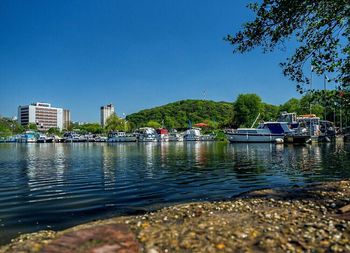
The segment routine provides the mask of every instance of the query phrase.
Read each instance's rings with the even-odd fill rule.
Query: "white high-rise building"
[[[106,121],[109,117],[115,113],[114,106],[111,104],[107,104],[109,105],[101,106],[100,110],[101,126],[104,127],[106,123]]]
[[[51,104],[38,102],[37,103],[33,103],[29,105],[21,106],[18,107],[18,120],[19,124],[25,126],[31,123],[36,124],[39,131],[46,131],[51,128],[58,128],[62,131],[64,123],[63,113],[63,109],[59,108],[51,107]]]

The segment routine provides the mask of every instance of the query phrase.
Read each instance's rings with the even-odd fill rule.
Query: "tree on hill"
[[[258,95],[254,94],[240,94],[237,98],[234,104],[233,109],[233,125],[236,127],[250,127],[260,112],[261,114],[263,110],[263,104],[261,99]]]
[[[299,115],[312,113],[310,114],[315,114],[320,117],[323,118],[324,114],[324,106],[316,100],[314,94],[305,94],[299,101],[299,109],[297,112]]]
[[[299,113],[300,111],[300,103],[299,99],[293,98],[290,99],[282,105],[280,107],[280,111],[283,112],[288,112],[293,113],[291,112]]]
[[[156,121],[149,121],[146,125],[147,127],[151,127],[157,129],[157,128],[161,128],[163,126],[161,124]]]
[[[285,103],[280,106],[280,111],[283,112],[294,112],[298,114],[298,115],[309,114],[315,114],[320,117],[323,118],[324,112],[324,108],[315,98],[314,94],[306,94],[300,99],[293,98],[289,100]]]
[[[231,43],[234,47],[234,52],[244,53],[261,46],[265,52],[269,52],[280,46],[287,40],[293,37],[297,39],[297,47],[293,55],[281,64],[284,75],[288,77],[292,80],[298,82],[297,89],[302,93],[305,89],[304,84],[310,81],[304,73],[304,67],[306,63],[311,64],[313,72],[320,76],[326,73],[333,73],[333,80],[341,85],[343,89],[350,89],[350,7],[349,0],[264,0],[260,3],[256,3],[248,5],[255,13],[255,19],[243,25],[243,29],[234,35],[227,35],[225,39]]]
[[[99,125],[101,124],[95,123],[86,123],[88,124],[79,125],[79,128],[81,132],[86,133],[99,134],[103,132],[103,128]]]
[[[106,121],[106,125],[105,128],[108,132],[113,131],[122,131],[126,132],[130,130],[130,124],[124,119],[119,118],[116,114],[112,114]]]
[[[278,117],[280,113],[280,109],[279,106],[269,104],[265,103],[262,103],[262,108],[261,119],[265,120],[266,121],[275,121]]]
[[[174,128],[181,129],[187,128],[190,120],[193,124],[196,123],[203,122],[206,120],[214,121],[220,124],[226,124],[231,121],[232,115],[232,103],[224,102],[217,102],[205,100],[183,100],[150,109],[147,109],[127,116],[127,120],[135,125],[135,127],[141,127],[146,126],[149,121],[164,122],[165,127],[170,129]]]

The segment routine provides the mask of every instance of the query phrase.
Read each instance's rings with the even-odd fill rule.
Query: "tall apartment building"
[[[33,103],[29,105],[21,106],[18,107],[18,120],[19,124],[25,126],[31,123],[33,123],[37,125],[39,131],[46,131],[51,128],[59,128],[61,131],[64,127],[64,116],[63,118],[64,110],[60,108],[51,107],[51,104],[38,102],[37,103]]]
[[[115,113],[114,106],[111,104],[107,104],[109,105],[101,106],[100,110],[101,126],[104,127],[106,123],[106,121],[109,117]]]
[[[63,129],[68,129],[68,126],[69,128],[71,122],[71,118],[70,111],[66,109],[63,109]]]

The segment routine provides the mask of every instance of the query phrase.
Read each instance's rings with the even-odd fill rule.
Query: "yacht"
[[[63,137],[65,143],[66,142],[85,142],[86,140],[86,138],[85,137],[73,132],[69,132],[65,133]]]
[[[87,142],[95,142],[95,135],[94,135],[90,133],[86,134],[82,136],[86,139]]]
[[[204,135],[201,135],[200,138],[201,141],[214,141],[216,139],[216,135],[214,134],[208,134]]]
[[[52,136],[53,142],[57,143],[64,142],[64,139],[59,136],[55,135]]]
[[[153,142],[157,141],[157,134],[154,128],[146,127],[142,128],[139,128],[138,133],[138,140],[141,142]]]
[[[198,128],[191,128],[187,130],[186,131],[184,134],[183,140],[186,141],[197,141],[201,140],[201,136],[200,129]]]
[[[95,142],[107,142],[108,141],[108,137],[97,135],[95,138]]]
[[[171,132],[173,133],[169,133],[169,142],[177,142],[182,141],[184,140],[182,135],[176,132]]]
[[[17,140],[18,142],[25,143],[35,143],[37,139],[36,136],[37,134],[33,131],[26,131],[25,134],[20,135],[20,136]]]
[[[135,142],[137,141],[137,137],[135,135],[131,134],[127,134],[124,132],[112,132],[108,134],[108,137],[107,142]]]
[[[291,131],[288,126],[288,122],[266,122],[258,124],[260,125],[256,128],[239,128],[235,130],[226,130],[225,132],[228,139],[231,143],[240,142],[245,142],[243,143],[252,142],[276,142],[277,139],[284,139],[285,135],[291,133]]]
[[[166,142],[169,141],[169,133],[167,129],[165,128],[160,128],[156,130],[157,134],[157,140],[162,142]]]

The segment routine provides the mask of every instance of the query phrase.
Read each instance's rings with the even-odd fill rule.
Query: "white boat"
[[[285,135],[291,132],[288,126],[287,122],[266,122],[261,124],[256,128],[239,128],[235,130],[228,130],[225,132],[228,139],[231,143],[240,142],[276,142],[276,139],[283,139]]]
[[[53,138],[53,142],[57,143],[64,142],[64,139],[56,135],[53,135],[52,138]]]
[[[80,135],[76,133],[70,132],[66,132],[68,133],[65,133],[63,137],[65,143],[66,142],[86,142],[86,138],[85,137]]]
[[[157,134],[154,128],[146,127],[142,128],[139,128],[138,131],[138,140],[141,142],[153,142],[157,141]]]
[[[17,140],[18,142],[25,143],[35,143],[37,139],[36,136],[37,134],[33,131],[26,131],[25,134],[20,135],[20,136]]]
[[[108,141],[108,137],[102,136],[96,136],[95,138],[95,142],[107,142]]]
[[[47,137],[46,135],[42,134],[41,133],[37,139],[37,143],[46,143]]]
[[[169,142],[177,142],[182,141],[184,140],[182,135],[176,132],[171,132],[173,133],[169,133]]]
[[[201,135],[200,130],[199,128],[191,128],[187,130],[186,131],[184,134],[183,140],[186,141],[199,141],[201,139]]]
[[[95,136],[93,134],[89,133],[90,134],[86,134],[82,136],[85,138],[87,142],[95,142]]]
[[[200,138],[201,141],[214,141],[216,137],[216,135],[212,134],[209,134],[205,135],[201,135]]]
[[[165,128],[160,128],[156,130],[157,134],[157,140],[161,142],[165,142],[169,141],[169,133],[167,129]]]
[[[137,137],[135,135],[131,134],[127,134],[124,132],[110,132],[108,136],[107,142],[135,142],[137,141]]]

